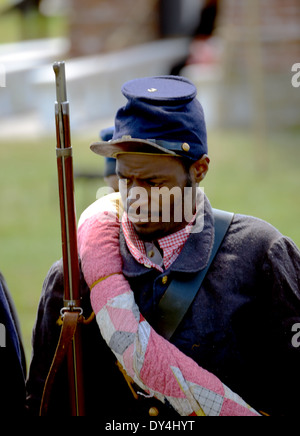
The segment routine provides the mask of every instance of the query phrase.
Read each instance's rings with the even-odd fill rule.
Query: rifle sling
[[[183,280],[173,279],[160,301],[158,307],[156,331],[164,337],[169,340],[172,336],[185,315],[200,288],[207,273],[218,251],[232,221],[234,214],[229,212],[213,209],[215,225],[215,237],[212,252],[207,266],[202,270],[191,280]]]
[[[55,353],[47,378],[45,383],[40,409],[40,416],[46,416],[48,409],[54,380],[58,371],[66,356],[69,348],[75,335],[76,330],[80,316],[80,312],[74,311],[66,311],[64,314],[62,326],[58,344]]]

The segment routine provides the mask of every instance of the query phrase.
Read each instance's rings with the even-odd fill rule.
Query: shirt
[[[139,237],[135,230],[131,221],[130,221],[126,212],[124,212],[122,219],[122,227],[126,243],[131,254],[139,263],[147,267],[156,269],[161,272],[170,267],[172,263],[176,260],[180,253],[190,234],[189,228],[192,224],[192,222],[182,229],[176,232],[156,240],[163,253],[163,258],[161,259],[154,243],[144,243]]]

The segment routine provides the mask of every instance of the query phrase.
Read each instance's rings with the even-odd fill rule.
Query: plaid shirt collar
[[[147,256],[144,242],[140,239],[133,226],[132,222],[128,219],[128,215],[124,211],[122,219],[122,227],[126,243],[131,254],[136,260],[138,262],[149,268],[154,268],[161,272],[164,271],[163,267],[152,262]],[[189,227],[192,226],[193,221],[184,228],[174,233],[161,238],[157,240],[159,246],[163,253],[163,265],[165,269],[169,268],[179,255],[190,234]]]

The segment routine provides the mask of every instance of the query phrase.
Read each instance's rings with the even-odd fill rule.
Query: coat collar
[[[173,272],[184,273],[195,273],[203,269],[207,266],[213,246],[214,238],[214,220],[211,206],[206,196],[202,193],[199,200],[202,207],[199,208],[201,216],[198,216],[199,222],[203,223],[201,228],[202,230],[196,233],[191,233],[180,254],[173,264],[171,265],[169,270]],[[126,244],[124,235],[121,226],[120,237],[120,248],[123,261],[123,272],[125,276],[130,277],[140,276],[149,273],[151,270],[143,265],[138,263],[131,255]]]

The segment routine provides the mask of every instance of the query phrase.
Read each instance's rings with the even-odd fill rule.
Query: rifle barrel
[[[73,160],[70,133],[69,104],[67,100],[65,69],[65,62],[54,62],[53,67],[56,78],[56,94],[57,100],[55,106],[55,114],[57,145],[56,149],[58,176],[60,206],[61,226],[62,250],[64,278],[64,306],[61,311],[62,317],[65,311],[78,311],[82,314],[80,295],[80,276],[78,252],[77,239],[77,231],[74,192]],[[82,358],[81,351],[81,325],[77,325],[76,332],[67,356],[68,366],[69,387],[72,416],[84,416],[83,383]]]
[[[56,90],[57,94],[56,111],[57,155],[57,159],[59,182],[60,203],[61,217],[63,256],[64,264],[65,300],[67,305],[76,307],[80,305],[79,286],[79,270],[78,257],[77,236],[76,215],[75,211],[74,190],[73,162],[70,135],[69,104],[67,100],[65,72],[65,66],[64,62],[56,62],[53,67],[56,77]]]

